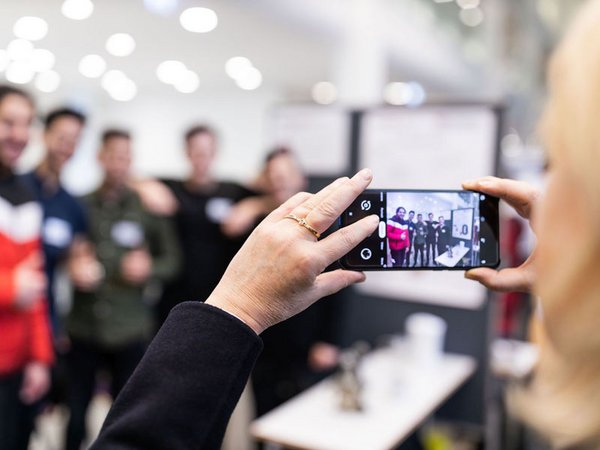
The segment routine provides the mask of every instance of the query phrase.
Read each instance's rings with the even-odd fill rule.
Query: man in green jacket
[[[180,255],[176,238],[169,219],[153,216],[143,209],[139,198],[128,186],[131,157],[131,140],[128,132],[121,130],[107,130],[103,135],[98,158],[105,174],[101,187],[83,199],[88,213],[88,239],[74,245],[69,265],[71,278],[74,286],[73,305],[67,320],[67,329],[71,342],[68,364],[70,373],[68,402],[71,414],[67,430],[66,449],[79,449],[85,434],[85,415],[94,392],[96,376],[99,369],[107,369],[111,376],[111,394],[116,397],[141,358],[153,329],[152,311],[148,301],[148,294],[156,284],[170,279],[176,275],[180,264]]]

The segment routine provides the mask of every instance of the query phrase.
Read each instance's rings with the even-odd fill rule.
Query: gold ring
[[[319,239],[321,235],[318,231],[309,224],[308,224],[304,218],[301,218],[293,214],[289,214],[284,217],[294,220],[301,226],[305,228],[311,232],[317,239]]]

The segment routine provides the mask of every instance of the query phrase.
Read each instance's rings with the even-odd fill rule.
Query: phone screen
[[[380,217],[379,227],[374,233],[341,259],[340,263],[344,268],[358,270],[465,270],[478,267],[496,267],[500,264],[499,251],[499,226],[498,199],[479,192],[468,191],[390,190],[365,190],[340,217],[340,226],[346,226],[374,213]]]

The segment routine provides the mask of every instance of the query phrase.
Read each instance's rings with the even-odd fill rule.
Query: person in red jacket
[[[401,206],[396,209],[396,214],[387,221],[387,234],[390,252],[395,267],[402,267],[404,264],[407,250],[410,248],[409,221],[404,219],[407,210]]]
[[[40,236],[42,217],[42,210],[26,182],[14,173],[14,168],[29,139],[29,132],[34,113],[33,100],[24,92],[8,86],[0,86],[0,446],[1,450],[27,449],[36,409],[34,405],[48,390],[50,382],[49,368],[54,361],[45,295],[46,279],[43,270]]]

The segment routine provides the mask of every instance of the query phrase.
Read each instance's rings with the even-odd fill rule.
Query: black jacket
[[[168,450],[187,449],[219,449],[230,416],[240,396],[262,346],[262,341],[249,327],[234,317],[217,308],[198,302],[185,302],[174,308],[167,320],[149,347],[141,362],[113,405],[92,450],[109,449],[113,450],[152,449]]]

